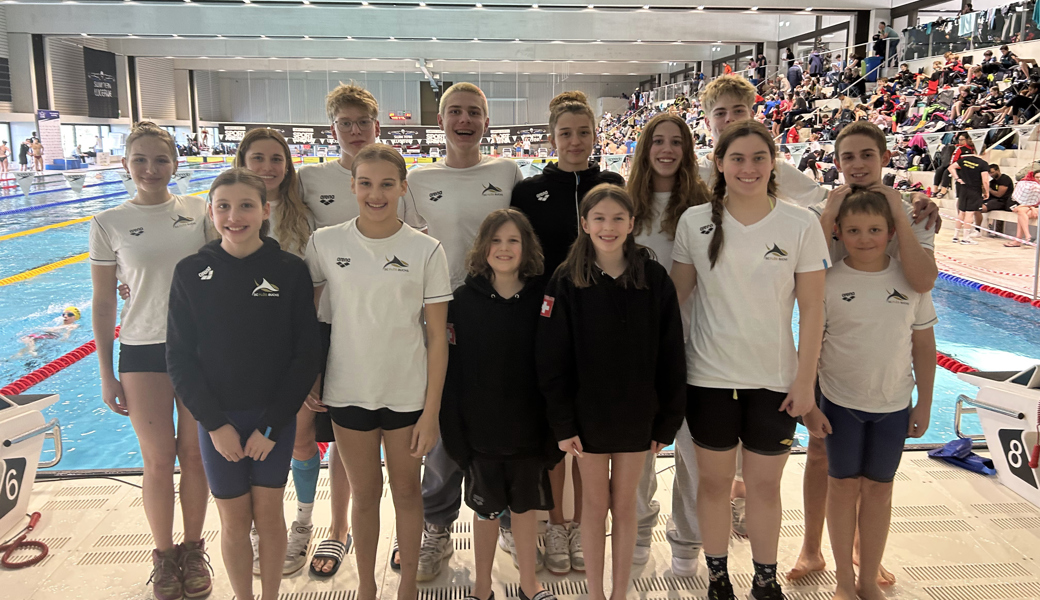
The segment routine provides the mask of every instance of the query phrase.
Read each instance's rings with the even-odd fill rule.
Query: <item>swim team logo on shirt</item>
[[[850,302],[855,299],[856,295],[855,292],[848,292],[846,293],[842,293],[841,297],[843,301]]]
[[[213,274],[213,269],[208,265],[204,270],[198,273],[199,278],[204,281],[212,280]]]
[[[331,204],[335,201],[335,194],[323,194],[319,196],[319,202],[324,205],[327,206]]]
[[[712,224],[708,224],[703,226],[699,229],[700,233],[705,235],[710,234],[714,231],[716,225]]]
[[[788,252],[782,249],[775,243],[772,248],[768,249],[764,256],[765,260],[773,260],[784,261],[788,260]]]
[[[351,261],[350,257],[338,257],[336,260],[336,264],[341,268],[343,268],[350,265]]]
[[[897,289],[893,289],[887,298],[887,303],[896,303],[905,305],[909,305],[909,297],[900,292]]]
[[[543,191],[536,194],[536,199],[539,201],[544,202],[548,200],[549,196],[549,192],[546,190],[547,191]]]
[[[543,300],[541,307],[540,315],[547,318],[551,317],[553,307],[555,300],[552,296],[544,295]]]
[[[430,192],[429,197],[430,201],[434,202],[438,201],[442,198],[443,194],[443,191],[433,191],[435,192]]]
[[[408,263],[407,263],[395,256],[391,259],[387,258],[387,261],[383,268],[384,271],[394,271],[409,272]]]
[[[500,196],[504,195],[502,189],[498,187],[491,183],[488,183],[484,189],[482,193],[483,196]]]
[[[258,283],[254,281],[257,287],[252,291],[252,296],[257,297],[279,297],[279,288],[265,279],[263,277],[262,282]]]
[[[183,225],[191,225],[195,223],[195,218],[188,217],[181,215],[176,216],[178,217],[170,217],[174,220],[173,228],[177,228]]]
[[[130,235],[137,237],[141,236],[144,232],[144,228],[142,227],[139,227],[132,229],[129,231]]]

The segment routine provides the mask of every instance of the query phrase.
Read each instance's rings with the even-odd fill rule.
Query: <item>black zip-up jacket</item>
[[[537,364],[540,387],[547,398],[549,421],[559,442],[579,435],[584,451],[598,453],[646,451],[653,440],[669,445],[684,420],[686,403],[686,365],[682,324],[676,290],[664,268],[644,254],[647,289],[622,288],[609,276],[599,271],[592,286],[578,289],[563,271],[557,272],[548,284],[542,306],[537,345]]]
[[[563,458],[548,423],[545,398],[539,389],[535,365],[535,347],[542,288],[537,282],[528,282],[518,294],[505,298],[500,296],[486,277],[471,275],[455,292],[449,307],[449,361],[440,414],[441,436],[446,452],[464,469],[476,457],[503,460],[525,458],[543,460],[548,467],[554,465]]]
[[[576,239],[580,228],[579,205],[586,193],[600,183],[610,183],[625,187],[625,181],[622,176],[611,171],[601,171],[598,165],[579,172],[563,172],[556,163],[549,163],[542,173],[525,179],[514,187],[511,199],[511,206],[523,212],[529,219],[541,243],[544,256],[544,273],[541,279],[543,284],[547,282],[558,266],[564,261],[571,246]]]
[[[169,303],[166,350],[168,371],[178,397],[207,431],[213,431],[228,423],[226,411],[261,410],[265,413],[257,429],[263,435],[270,426],[269,439],[276,441],[283,428],[293,419],[314,383],[320,367],[321,344],[313,296],[313,284],[303,260],[281,249],[275,240],[264,238],[264,246],[246,258],[235,258],[221,248],[219,239],[206,244],[199,252],[180,261],[175,269]]]

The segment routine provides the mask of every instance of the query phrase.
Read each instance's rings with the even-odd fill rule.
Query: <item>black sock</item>
[[[709,573],[709,578],[712,583],[717,581],[724,582],[729,582],[728,565],[728,555],[714,556],[705,554],[706,563]]]
[[[767,564],[763,564],[753,560],[755,575],[753,585],[756,587],[771,587],[776,585],[777,563]]]

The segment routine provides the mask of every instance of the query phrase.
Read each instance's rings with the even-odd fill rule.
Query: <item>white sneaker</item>
[[[671,561],[671,571],[674,577],[692,577],[696,575],[699,563],[698,557],[692,558],[673,557]]]
[[[971,230],[969,234],[969,237],[976,238],[980,237],[980,233],[979,230]]]
[[[438,576],[442,568],[443,561],[451,556],[454,550],[449,529],[430,524],[425,524],[423,534],[417,573],[417,581],[422,582],[432,581]]]
[[[969,237],[963,237],[960,241],[961,244],[970,245],[977,245],[980,243],[979,242]]]
[[[644,565],[648,563],[652,549],[648,546],[642,546],[638,545],[634,547],[633,560],[633,564],[640,565]]]
[[[313,524],[305,526],[296,521],[292,523],[288,537],[285,557],[283,565],[283,577],[291,575],[303,568],[307,561],[308,552],[313,530]]]
[[[510,553],[513,563],[515,568],[519,569],[514,537],[510,529],[500,528],[499,533],[498,544],[501,549]],[[542,550],[536,547],[535,566],[536,573],[544,568],[544,556]]]
[[[952,238],[952,242],[955,243],[960,243],[960,238],[956,235]]]
[[[582,540],[580,523],[572,522],[570,526],[568,542],[571,565],[572,570],[580,572],[585,572],[585,563],[582,545]]]
[[[250,531],[250,537],[253,559],[253,573],[256,577],[260,575],[259,552],[259,535],[254,525]]]
[[[569,532],[566,524],[553,524],[549,523],[546,529],[545,538],[545,564],[547,569],[555,575],[565,575],[571,571],[571,561],[569,547]]]

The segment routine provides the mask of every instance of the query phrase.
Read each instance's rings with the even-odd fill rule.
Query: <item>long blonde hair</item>
[[[290,149],[284,138],[278,131],[267,128],[257,128],[248,131],[240,142],[235,160],[235,167],[246,168],[246,155],[250,146],[255,142],[266,139],[276,140],[284,153],[286,164],[285,176],[278,189],[281,200],[273,208],[276,224],[274,236],[286,250],[299,254],[304,252],[311,233],[310,212],[302,200],[300,193],[300,183],[293,163]]]
[[[590,235],[581,228],[578,232],[578,237],[572,245],[565,260],[558,268],[561,274],[569,278],[576,287],[582,288],[590,287],[595,281],[597,271],[595,267],[596,251]],[[644,247],[637,244],[633,234],[628,234],[623,244],[623,254],[627,264],[625,271],[616,281],[622,288],[647,289],[645,270],[646,261],[650,259]],[[582,220],[587,220],[589,214],[594,207],[604,200],[612,200],[616,202],[631,215],[633,211],[631,198],[624,188],[615,184],[603,183],[592,188],[581,201],[579,211]]]
[[[632,168],[628,181],[628,190],[633,202],[635,222],[633,235],[652,234],[652,223],[656,216],[654,209],[654,172],[649,158],[655,129],[664,122],[674,123],[679,129],[682,141],[682,156],[669,200],[661,215],[660,230],[673,240],[679,220],[687,208],[710,202],[709,190],[699,175],[692,135],[686,123],[675,114],[661,113],[650,120],[637,141],[632,163]]]

